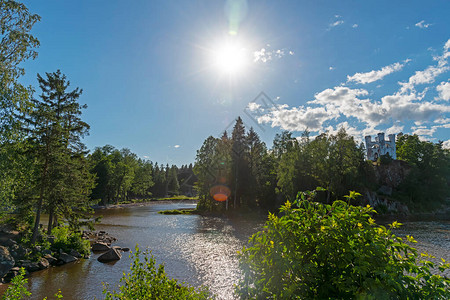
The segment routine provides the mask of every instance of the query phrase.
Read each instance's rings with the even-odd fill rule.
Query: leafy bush
[[[306,200],[305,193],[292,204],[288,201],[280,210],[282,218],[271,214],[263,230],[253,235],[248,248],[244,248],[240,256],[240,264],[244,276],[235,290],[242,299],[290,299],[294,298],[311,299],[450,299],[450,278],[432,274],[435,265],[419,256],[416,250],[394,235],[391,230],[376,224],[371,215],[377,212],[371,207],[352,206],[342,201],[336,201],[330,206]],[[444,261],[438,266],[441,272],[448,269],[450,265]],[[348,197],[349,202],[358,194],[353,192]],[[400,223],[395,222],[390,225],[391,228],[399,227]],[[412,237],[406,236],[409,243],[415,242]]]
[[[71,232],[67,226],[61,226],[53,229],[52,233],[55,237],[54,243],[52,245],[52,250],[57,250],[61,249],[65,252],[69,252],[72,249],[78,251],[82,255],[89,255],[90,251],[90,245],[89,241],[82,238],[82,234],[79,232]]]
[[[142,253],[137,246],[135,252],[132,256],[134,260],[131,266],[131,272],[121,278],[120,282],[125,284],[119,287],[120,291],[108,291],[106,286],[103,291],[106,296],[105,300],[118,299],[124,300],[141,299],[209,299],[209,293],[207,289],[203,287],[196,291],[193,287],[178,284],[177,280],[168,278],[165,272],[163,264],[156,269],[156,262],[153,256],[147,251]],[[141,261],[140,255],[144,254],[144,262]]]
[[[7,289],[2,297],[2,300],[15,300],[22,299],[25,297],[31,296],[31,293],[26,289],[25,285],[27,284],[28,280],[24,278],[25,272],[24,268],[21,268],[18,275],[14,277],[11,281],[11,283]]]

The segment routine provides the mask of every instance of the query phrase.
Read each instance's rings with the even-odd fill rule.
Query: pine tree
[[[80,116],[86,105],[80,105],[77,101],[82,93],[81,89],[77,88],[71,92],[66,91],[71,83],[66,78],[59,70],[53,73],[46,73],[45,79],[38,74],[38,81],[42,93],[39,100],[33,99],[34,107],[29,116],[25,117],[25,121],[28,125],[27,130],[30,142],[33,146],[33,152],[38,162],[37,166],[39,170],[38,183],[39,187],[38,200],[36,207],[36,216],[31,243],[35,242],[37,238],[41,212],[45,205],[49,213],[49,222],[48,231],[51,232],[54,219],[57,214],[61,214],[71,225],[76,226],[79,214],[73,211],[73,206],[80,210],[88,209],[88,197],[93,186],[93,178],[89,172],[85,158],[86,151],[81,139],[89,131],[89,125],[81,120]]]

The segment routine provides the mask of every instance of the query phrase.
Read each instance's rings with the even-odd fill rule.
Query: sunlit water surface
[[[238,282],[240,275],[237,257],[237,253],[247,241],[249,236],[260,229],[264,220],[255,220],[244,218],[231,219],[193,215],[163,215],[156,213],[161,210],[194,207],[195,203],[164,203],[152,203],[140,206],[98,211],[103,217],[101,224],[96,226],[96,230],[103,230],[118,238],[116,245],[133,249],[137,243],[141,249],[149,248],[159,263],[164,263],[168,275],[195,286],[206,285],[220,299],[233,299],[233,285]],[[91,258],[66,265],[33,273],[29,279],[29,289],[33,294],[32,299],[41,299],[46,296],[53,296],[60,288],[65,299],[102,299],[103,282],[109,284],[113,287],[118,285],[123,272],[128,272],[131,261],[128,253],[124,253],[122,260],[105,265],[97,261],[98,254],[92,254]],[[443,257],[450,261],[450,222],[408,222],[396,233],[400,236],[411,234],[419,241],[418,248],[422,251],[426,251],[438,257]]]

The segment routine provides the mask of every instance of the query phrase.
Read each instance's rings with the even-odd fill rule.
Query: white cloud
[[[143,158],[145,159],[149,159],[150,157],[146,155],[144,155]]]
[[[334,70],[335,69],[332,65],[331,67],[330,65],[329,70]]]
[[[450,81],[446,82],[441,82],[436,88],[439,94],[439,98],[445,100],[449,101],[450,99]]]
[[[260,104],[253,102],[252,102],[248,104],[247,107],[251,112],[257,111],[261,106]]]
[[[450,139],[448,140],[443,142],[443,148],[448,149],[450,149]]]
[[[311,131],[317,131],[321,129],[323,123],[333,117],[325,108],[321,107],[316,108],[308,107],[296,107],[290,108],[286,105],[281,105],[275,108],[272,108],[270,112],[262,116],[257,119],[259,123],[270,123],[272,127],[280,127],[286,130],[295,131],[303,131],[307,129]],[[338,117],[337,113],[334,117]]]
[[[347,81],[350,82],[354,82],[362,84],[365,84],[380,80],[384,78],[386,76],[394,72],[399,71],[404,67],[404,65],[410,61],[409,58],[402,63],[398,62],[384,67],[380,70],[373,70],[369,72],[363,73],[357,73],[352,76],[347,76]]]
[[[174,145],[174,148],[180,148],[182,146],[178,145]]]
[[[399,87],[397,91],[391,94],[387,94],[377,99],[373,99],[371,91],[361,88],[350,88],[344,84],[323,90],[314,95],[314,99],[299,107],[290,107],[286,104],[277,106],[265,111],[255,105],[254,109],[259,111],[261,116],[257,118],[259,123],[266,123],[274,127],[279,127],[285,130],[296,131],[302,131],[306,128],[312,132],[320,132],[326,130],[333,132],[342,126],[358,138],[362,135],[372,135],[382,130],[388,133],[411,132],[429,139],[436,133],[439,128],[450,128],[449,117],[450,107],[448,103],[439,100],[449,98],[448,91],[450,81],[441,82],[438,86],[427,86],[421,91],[416,91],[415,86],[422,83],[433,83],[438,75],[447,71],[447,61],[450,44],[450,40],[445,43],[443,56],[436,57],[437,65],[428,66],[422,71],[418,71],[405,82],[399,82]],[[381,79],[388,74],[400,70],[409,60],[384,67],[380,70],[366,73],[357,73],[352,76],[348,76],[348,82],[366,83]],[[427,94],[435,87],[441,98],[433,98]],[[416,125],[410,126],[411,122]]]
[[[402,86],[401,91],[403,94],[409,91],[413,91],[417,85],[434,83],[435,79],[440,75],[450,70],[447,59],[450,57],[450,38],[444,46],[442,56],[438,56],[433,59],[437,61],[437,65],[431,65],[421,71],[416,71],[415,74],[410,77],[407,82],[400,82],[399,84]]]
[[[397,134],[401,132],[403,132],[404,128],[404,126],[400,125],[394,125],[389,128],[385,130],[386,134]]]
[[[292,56],[294,53],[293,51],[285,49],[281,49],[271,50],[269,44],[267,44],[267,50],[266,48],[262,48],[259,50],[253,52],[254,62],[260,62],[265,63],[270,61],[274,59],[275,58],[281,58],[286,55],[286,53]]]
[[[352,25],[352,28],[357,28],[359,25],[355,23],[355,24]]]
[[[427,28],[433,25],[429,23],[425,23],[425,20],[423,20],[415,24],[416,27],[423,29]]]
[[[335,27],[343,24],[345,22],[342,20],[338,20],[334,22],[329,25],[331,27]]]
[[[437,128],[436,127],[428,128],[424,126],[420,126],[422,127],[414,127],[410,128],[414,131],[411,133],[421,136],[432,136],[435,132]]]

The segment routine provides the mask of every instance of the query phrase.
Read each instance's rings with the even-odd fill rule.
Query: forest
[[[307,130],[299,137],[295,137],[292,132],[285,131],[275,136],[272,148],[267,148],[252,127],[247,132],[239,116],[230,135],[225,131],[221,137],[208,137],[198,151],[194,170],[198,178],[196,185],[200,197],[199,208],[210,210],[225,210],[227,205],[214,200],[215,187],[222,186],[229,201],[229,207],[233,209],[252,208],[258,207],[267,210],[277,209],[285,201],[295,199],[299,191],[313,190],[319,187],[325,190],[319,197],[322,202],[329,203],[336,199],[340,199],[350,191],[357,191],[362,194],[368,191],[378,191],[384,178],[377,178],[375,173],[380,166],[389,166],[393,160],[388,155],[380,157],[376,162],[366,160],[364,143],[359,144],[342,128],[334,135],[326,132],[312,138]],[[397,139],[397,160],[405,162],[406,175],[394,189],[388,199],[403,203],[416,212],[434,210],[444,204],[450,195],[450,150],[442,148],[442,142],[434,143],[420,140],[418,136],[399,133]],[[358,200],[354,204],[362,204]]]

